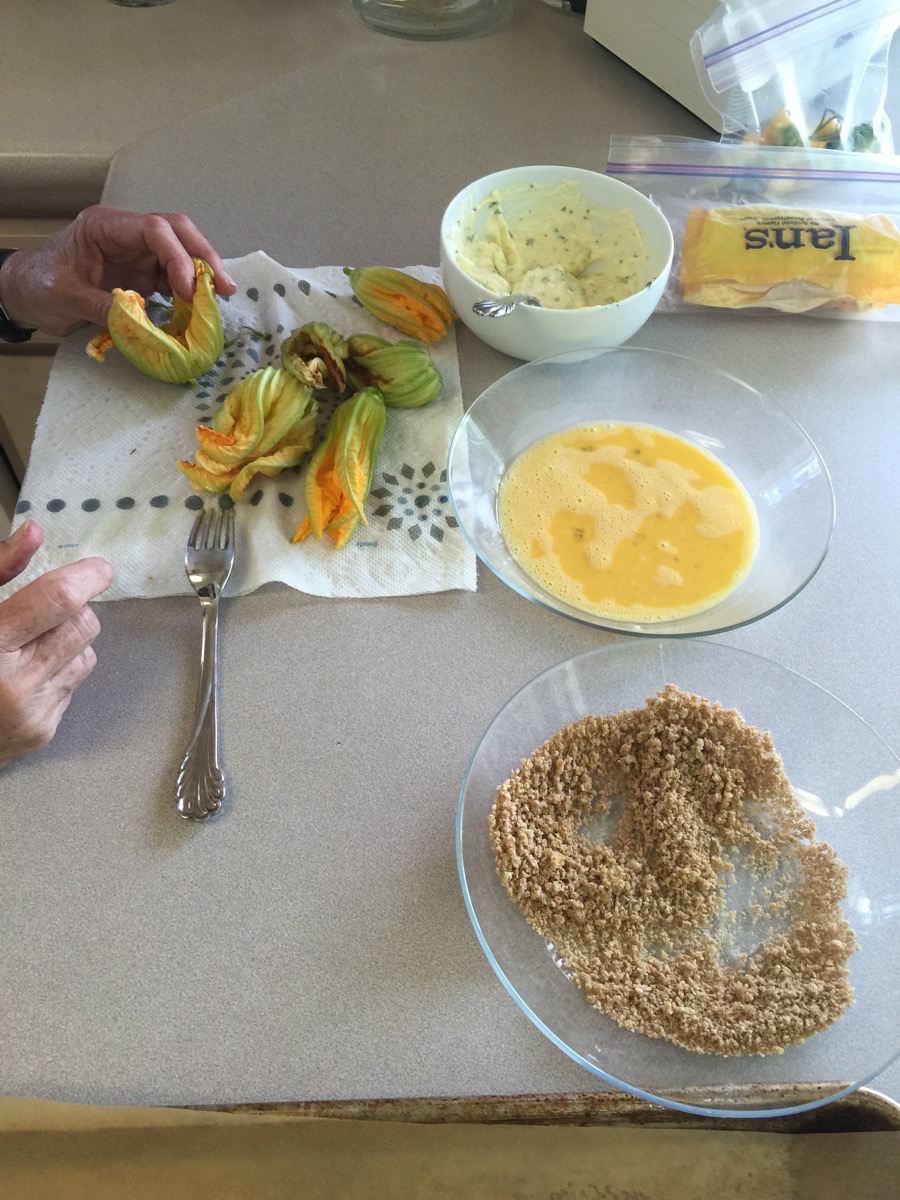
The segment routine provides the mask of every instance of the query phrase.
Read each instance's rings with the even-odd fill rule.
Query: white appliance
[[[639,72],[720,133],[722,129],[721,117],[704,96],[690,52],[690,41],[693,34],[719,7],[719,0],[586,0],[584,30],[594,39]]]

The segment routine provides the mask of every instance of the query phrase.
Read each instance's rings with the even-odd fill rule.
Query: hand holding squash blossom
[[[147,317],[143,297],[135,291],[115,289],[108,317],[108,331],[97,335],[87,344],[87,355],[101,363],[113,345],[141,371],[164,382],[182,384],[195,382],[215,364],[224,349],[224,333],[219,308],[213,289],[211,268],[203,260],[193,259],[196,281],[192,301],[185,301],[175,292],[172,317],[159,327]]]
[[[237,290],[217,252],[188,217],[180,213],[140,213],[103,205],[92,205],[37,247],[18,251],[4,262],[0,280],[0,299],[8,315],[20,325],[62,337],[87,322],[105,327],[114,288],[133,290],[144,296],[171,289],[185,301],[190,301],[194,286],[193,258],[200,258],[210,265],[217,295],[228,296]]]
[[[228,296],[237,290],[215,250],[186,215],[175,213],[142,213],[93,204],[36,248],[19,250],[4,259],[0,273],[0,303],[9,317],[21,326],[61,337],[90,322],[105,327],[115,288],[130,289],[144,296],[170,288],[186,303],[193,297],[195,276],[192,256],[209,264],[217,295]],[[52,739],[76,688],[88,677],[97,659],[92,644],[100,628],[90,602],[108,587],[113,577],[110,564],[93,556],[45,572],[0,602],[0,767],[20,755],[39,749]],[[34,520],[25,520],[0,546],[0,584],[9,583],[25,570],[41,542],[43,532]]]

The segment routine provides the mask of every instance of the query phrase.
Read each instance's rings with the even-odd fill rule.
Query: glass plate
[[[686,1112],[722,1116],[771,1116],[818,1107],[870,1081],[900,1054],[895,998],[900,990],[900,892],[897,881],[900,760],[858,715],[818,685],[764,657],[707,641],[626,640],[579,655],[542,673],[513,696],[487,729],[471,760],[462,783],[456,827],[457,860],[465,902],[477,936],[494,970],[519,1007],[558,1047],[594,1075],[640,1097]],[[691,1052],[664,1041],[627,1031],[596,1010],[557,964],[551,946],[530,927],[499,881],[488,833],[488,817],[497,788],[525,758],[555,732],[584,715],[639,707],[667,682],[739,711],[748,723],[771,733],[790,780],[816,824],[818,838],[830,842],[850,871],[845,911],[860,948],[849,961],[856,1002],[828,1029],[779,1055],[722,1057]],[[796,1090],[809,1083],[811,1100],[797,1101]],[[782,1088],[792,1089],[795,1100],[785,1107]]]

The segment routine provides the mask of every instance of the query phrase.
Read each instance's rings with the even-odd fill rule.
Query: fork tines
[[[188,540],[188,549],[228,549],[234,537],[234,514],[233,507],[224,508],[219,507],[209,508],[205,507],[197,515]]]

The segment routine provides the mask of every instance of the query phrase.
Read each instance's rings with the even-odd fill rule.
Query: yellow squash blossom
[[[173,315],[164,325],[156,326],[146,314],[144,298],[137,292],[113,288],[113,302],[108,315],[108,329],[91,340],[87,347],[88,356],[101,363],[113,345],[141,371],[164,382],[184,384],[196,381],[216,363],[224,349],[224,336],[220,311],[214,290],[212,269],[202,260],[194,258],[195,290],[190,302],[173,293]]]
[[[197,426],[198,447],[194,462],[180,461],[176,464],[197,492],[227,493],[235,503],[241,499],[248,484],[256,474],[275,476],[288,467],[297,466],[311,449],[315,439],[316,407],[311,388],[284,369],[269,366],[254,372],[234,385],[210,426]]]
[[[386,423],[386,410],[378,388],[368,387],[357,392],[335,409],[323,439],[309,463],[305,486],[307,514],[293,538],[294,543],[305,540],[311,532],[317,540],[327,532],[338,550],[347,543],[359,522],[368,524],[364,509]]]
[[[300,380],[318,390],[331,386],[339,393],[343,391],[346,385],[344,362],[347,352],[347,342],[328,325],[322,322],[310,322],[296,329],[281,345],[282,365]]]
[[[344,272],[349,278],[354,294],[363,306],[374,316],[411,337],[430,343],[437,341],[448,335],[455,317],[449,298],[440,286],[420,281],[407,273],[388,267],[370,267],[356,269],[344,268]]]
[[[442,390],[442,378],[435,365],[427,347],[418,341],[404,339],[393,344],[373,335],[351,335],[347,342],[348,352],[345,364],[347,375],[355,387],[377,386],[387,407],[411,408],[424,406],[436,398]]]

